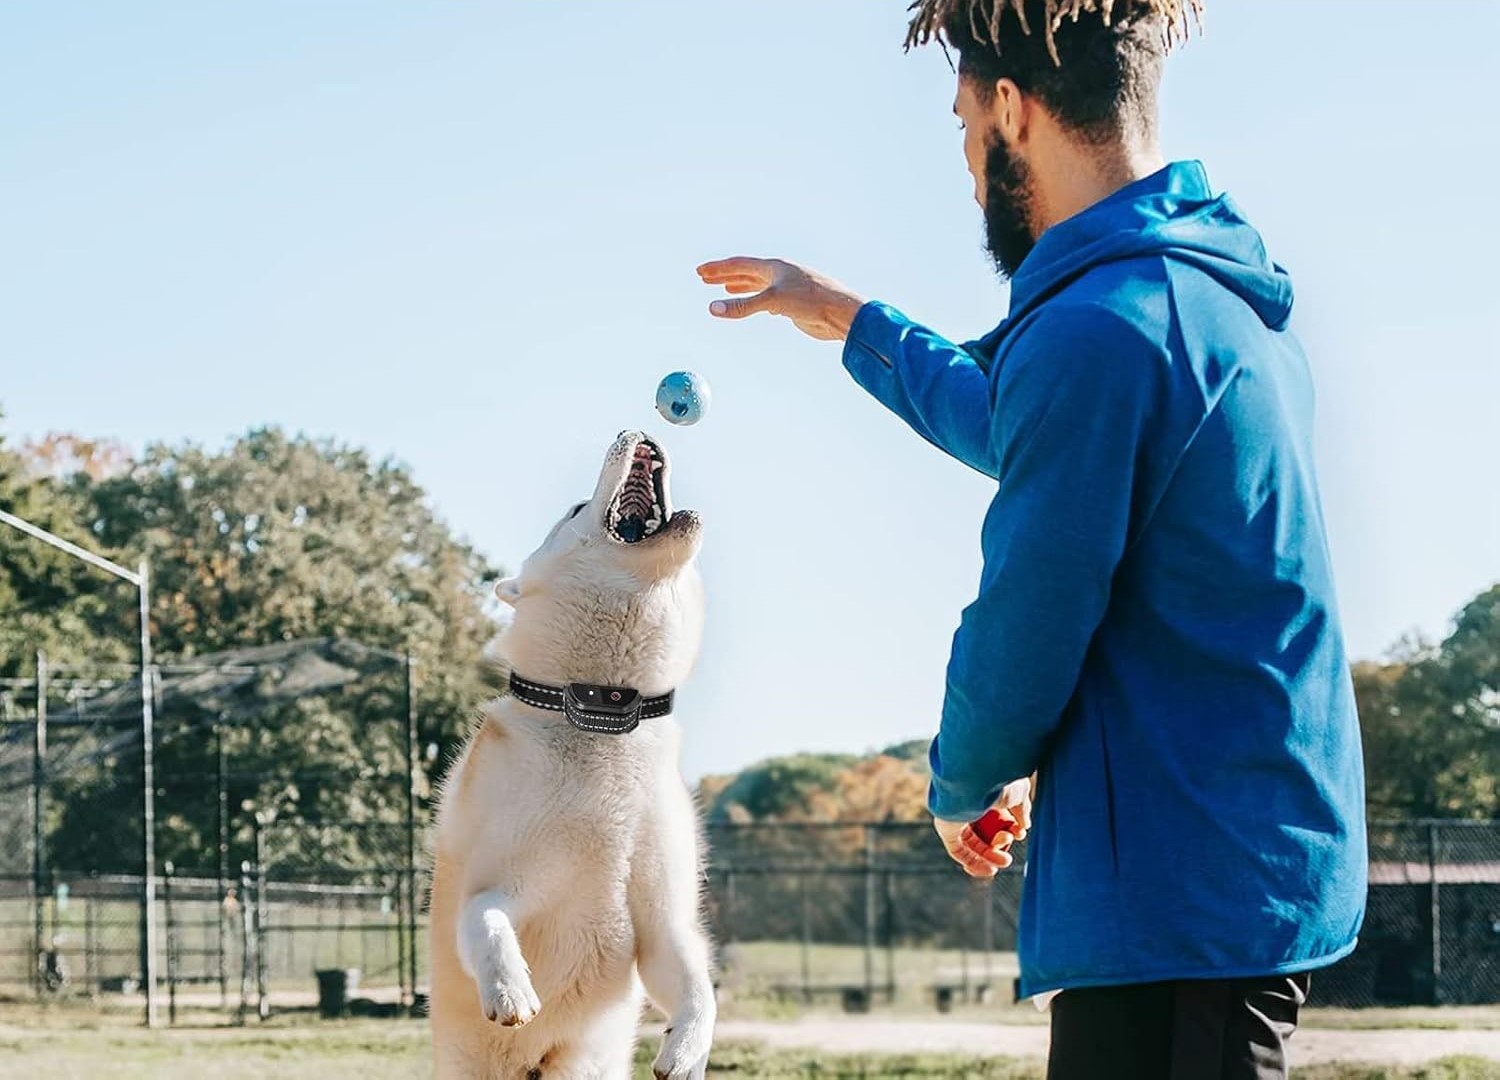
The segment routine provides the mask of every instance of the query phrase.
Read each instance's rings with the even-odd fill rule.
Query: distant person
[[[928,0],[916,6],[907,46],[939,39],[958,56],[956,111],[994,263],[1011,284],[1010,315],[982,339],[961,345],[814,272],[780,260],[733,258],[700,266],[701,278],[736,295],[710,305],[715,316],[783,315],[813,338],[844,341],[843,363],[857,381],[931,443],[999,482],[982,530],[982,581],[953,638],[940,729],[932,745],[929,807],[948,852],[974,877],[1009,865],[1008,837],[988,846],[966,824],[994,805],[1030,835],[1019,934],[1023,995],[1063,991],[1052,1003],[1051,1080],[1266,1078],[1286,1076],[1286,1050],[1313,971],[1353,950],[1366,895],[1363,777],[1358,727],[1314,472],[1312,379],[1291,323],[1293,285],[1232,201],[1214,193],[1199,162],[1164,162],[1158,144],[1158,88],[1166,51],[1189,32],[1187,0]],[[897,132],[859,168],[904,151]],[[911,226],[908,215],[889,224],[894,238]]]

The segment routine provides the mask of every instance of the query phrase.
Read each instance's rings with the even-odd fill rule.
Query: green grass
[[[267,1078],[317,1077],[321,1080],[391,1080],[430,1077],[427,1028],[420,1020],[321,1022],[289,1017],[246,1028],[200,1027],[150,1033],[123,1019],[80,1014],[78,1010],[0,1004],[0,1078],[44,1076],[57,1080],[109,1077],[127,1080],[263,1080]],[[971,1058],[953,1055],[823,1055],[808,1051],[768,1051],[756,1046],[728,1045],[716,1047],[709,1076],[742,1080],[793,1080],[797,1078],[976,1078],[980,1080],[1043,1080],[1041,1062]],[[1297,1070],[1298,1080],[1500,1080],[1500,1063],[1453,1058],[1419,1067],[1401,1068],[1358,1065],[1320,1066]],[[636,1076],[650,1078],[649,1061],[655,1050],[655,1039],[645,1041],[638,1056]]]
[[[993,1000],[987,1005],[955,1004],[953,1018],[1021,1025],[1046,1025],[1049,1017],[1028,1002],[1012,1003],[1012,981],[1019,970],[1015,954],[1006,952],[962,954],[958,951],[899,947],[893,955],[898,997],[892,1005],[877,995],[876,1009],[889,1008],[905,1016],[936,1016],[931,986],[938,981],[955,983],[966,959],[971,987],[987,980],[993,987]],[[727,1016],[775,1019],[803,1015],[810,1011],[796,994],[776,995],[775,988],[800,986],[801,950],[797,942],[742,942],[731,956],[738,965],[725,972],[728,993],[722,1012]],[[1301,1026],[1310,1028],[1367,1029],[1500,1030],[1500,1005],[1350,1009],[1338,1008],[1309,1008],[1302,1011]],[[864,985],[864,951],[860,946],[814,944],[807,949],[811,984],[822,987]],[[812,1011],[837,1013],[840,1002],[835,994],[816,996]],[[884,949],[874,954],[875,986],[884,987],[888,962]]]
[[[1300,1027],[1307,1028],[1358,1030],[1379,1029],[1462,1030],[1500,1030],[1500,1006],[1493,1005],[1416,1007],[1352,1009],[1334,1008],[1307,1008],[1301,1012]]]
[[[1470,1058],[1449,1058],[1420,1066],[1397,1068],[1362,1065],[1329,1065],[1295,1069],[1296,1080],[1495,1080],[1500,1077],[1500,1063]]]

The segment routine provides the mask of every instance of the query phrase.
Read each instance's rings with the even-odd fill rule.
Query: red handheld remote
[[[992,844],[997,836],[1002,832],[1011,832],[1014,836],[1019,830],[1019,824],[1013,821],[1009,821],[1003,818],[999,810],[992,808],[979,818],[971,823],[971,827],[979,838],[986,844]]]

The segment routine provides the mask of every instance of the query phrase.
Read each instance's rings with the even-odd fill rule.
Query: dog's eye
[[[573,507],[567,518],[570,520],[578,515],[584,507],[588,506],[587,502],[582,502]]]

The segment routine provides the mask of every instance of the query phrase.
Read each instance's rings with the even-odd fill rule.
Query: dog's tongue
[[[627,542],[632,543],[639,541],[645,533],[645,525],[643,519],[639,517],[631,516],[620,521],[616,527],[617,532],[621,538]]]

